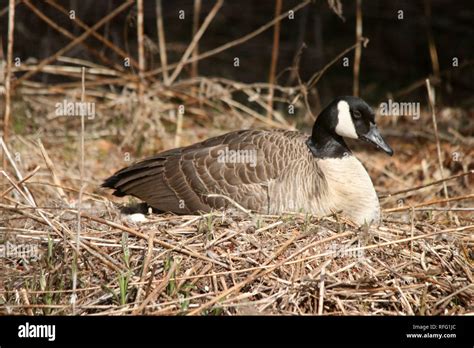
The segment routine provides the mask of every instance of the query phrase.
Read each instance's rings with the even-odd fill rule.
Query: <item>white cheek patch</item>
[[[358,139],[354,124],[350,112],[350,107],[346,101],[339,101],[337,105],[338,113],[338,121],[335,129],[335,133],[341,136],[350,138],[354,139]]]

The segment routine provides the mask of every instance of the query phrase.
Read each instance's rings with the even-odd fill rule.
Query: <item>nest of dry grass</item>
[[[40,252],[36,259],[6,259],[3,268],[2,313],[7,314],[102,314],[112,315],[145,314],[173,315],[182,314],[296,314],[357,315],[361,314],[412,315],[465,314],[472,310],[472,226],[451,226],[417,218],[412,224],[386,222],[380,226],[358,230],[335,216],[322,219],[296,214],[277,216],[248,215],[239,211],[216,212],[200,216],[151,215],[143,222],[134,224],[106,202],[95,202],[90,206],[94,213],[83,213],[80,249],[76,253],[74,241],[77,228],[77,211],[60,207],[55,211],[44,211],[43,217],[34,209],[2,206],[2,211],[10,220],[8,230],[1,231],[11,244],[36,244]],[[77,281],[76,291],[71,291],[75,266]]]
[[[397,129],[387,134],[398,155],[393,159],[362,151],[357,154],[366,166],[382,199],[383,220],[380,226],[366,226],[360,229],[336,214],[321,219],[296,213],[279,216],[260,215],[235,209],[196,216],[184,216],[148,214],[139,222],[120,208],[135,204],[129,201],[119,203],[98,188],[102,178],[135,158],[178,144],[185,145],[230,129],[263,126],[291,127],[277,111],[271,120],[237,101],[236,93],[243,93],[261,106],[266,104],[261,92],[268,86],[246,85],[224,80],[194,79],[180,82],[165,91],[159,85],[149,89],[137,113],[138,97],[133,89],[103,95],[91,90],[88,97],[96,102],[98,116],[95,121],[86,123],[84,179],[80,179],[78,119],[55,118],[51,110],[58,98],[74,98],[74,86],[55,95],[48,95],[48,86],[33,86],[23,89],[24,97],[14,105],[14,113],[21,107],[36,127],[33,134],[30,122],[2,148],[8,155],[10,168],[3,176],[0,235],[6,249],[1,264],[0,311],[4,314],[59,315],[69,314],[86,315],[274,314],[375,315],[451,315],[473,313],[473,238],[474,222],[472,218],[473,139],[447,127],[455,122],[465,128],[471,127],[468,113],[446,109],[438,114],[444,173],[440,173],[434,135],[429,114],[424,114],[419,122],[382,120],[382,129]],[[293,99],[294,90],[280,89],[282,101]],[[187,116],[180,120],[176,111],[183,104]],[[141,149],[133,152],[130,144],[144,140]],[[22,246],[35,253],[18,256]],[[82,200],[77,201],[82,181]],[[131,134],[142,135],[130,139]]]

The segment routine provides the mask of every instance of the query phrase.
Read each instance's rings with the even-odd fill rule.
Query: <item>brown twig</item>
[[[436,117],[435,106],[435,98],[434,91],[431,86],[429,79],[426,79],[426,87],[427,89],[430,108],[433,124],[436,142],[438,161],[441,179],[444,179],[444,171],[443,162],[439,137]],[[447,181],[443,181],[443,189],[445,197],[448,200],[449,198],[446,182]],[[447,205],[449,208],[449,201],[446,201]]]
[[[391,193],[379,195],[379,198],[384,198],[406,193],[419,190],[428,187],[435,185],[455,179],[461,177],[474,174],[474,170],[470,170],[472,171],[460,173],[455,175],[453,175],[444,179],[437,180],[426,184],[420,185],[410,188],[398,191]]]
[[[4,16],[5,14],[9,12],[9,5],[6,6],[2,9],[0,11],[0,18]],[[15,0],[15,6],[22,1],[23,0]]]
[[[324,303],[325,285],[326,269],[326,265],[330,263],[331,261],[332,260],[328,260],[322,267],[320,275],[319,293],[318,310],[318,315],[323,315]]]
[[[361,37],[360,40],[353,45],[349,47],[343,51],[327,64],[321,70],[317,72],[310,78],[306,84],[308,90],[312,88],[318,82],[325,72],[328,69],[334,64],[337,62],[344,56],[352,50],[356,48],[358,46],[363,45],[365,48],[369,41],[369,38]]]
[[[157,27],[159,50],[161,64],[161,68],[163,73],[163,81],[165,85],[169,85],[168,67],[167,60],[166,45],[163,21],[162,8],[161,0],[156,0],[156,7]]]
[[[361,57],[362,48],[361,45],[357,45],[354,52],[353,81],[353,96],[359,96],[359,77]],[[357,0],[356,3],[356,42],[360,42],[362,37],[362,11],[361,7],[362,3],[362,0]]]
[[[53,181],[56,186],[59,195],[61,199],[65,202],[67,202],[67,196],[64,191],[62,185],[61,180],[57,177],[55,167],[44,146],[41,140],[42,139],[38,139],[38,146],[40,150],[47,167],[51,173]]]
[[[144,284],[148,271],[151,259],[153,254],[153,250],[155,233],[154,231],[149,234],[148,246],[145,258],[144,260],[142,273],[140,279],[140,284]],[[143,286],[139,286],[136,297],[136,302],[138,303],[141,299],[143,291]]]
[[[393,98],[397,98],[404,95],[408,94],[421,87],[426,85],[426,78],[429,78],[432,85],[439,84],[441,80],[440,77],[447,75],[453,72],[453,68],[457,70],[455,71],[459,71],[474,64],[474,60],[467,60],[462,62],[459,66],[455,67],[451,66],[439,72],[438,77],[433,75],[426,77],[422,78],[395,92],[389,93]]]
[[[198,30],[199,25],[200,13],[202,4],[202,0],[194,0],[193,15],[193,23],[192,36],[194,37],[196,34]],[[198,76],[198,62],[197,60],[191,63],[191,77],[193,78]],[[195,58],[198,56],[199,52],[199,46],[197,43],[192,53],[192,57]]]
[[[35,6],[28,0],[24,0],[23,3],[34,13],[51,27],[66,37],[72,40],[78,39],[77,37],[67,30],[60,26],[47,16]],[[87,48],[92,54],[104,63],[114,67],[115,69],[119,70],[123,70],[123,67],[114,63],[103,54],[94,48],[90,45],[83,41],[79,43]]]
[[[5,158],[9,162],[15,173],[18,180],[22,184],[18,186],[19,193],[23,195],[26,201],[30,203],[32,206],[36,206],[34,198],[24,181],[23,175],[15,163],[8,149],[7,145],[0,135],[0,148],[2,148]],[[5,171],[3,175],[8,175]],[[6,167],[4,165],[2,172]],[[20,187],[24,189],[22,191]]]
[[[16,185],[21,185],[25,182],[27,181],[37,173],[40,168],[41,167],[37,166],[28,174],[22,179],[16,183]],[[0,194],[0,198],[2,198],[5,196],[14,189],[16,189],[16,187],[14,186],[10,186],[10,187]],[[16,186],[18,187],[20,186]]]
[[[178,76],[186,62],[188,62],[188,59],[204,33],[223,4],[223,0],[218,0],[214,6],[204,20],[201,26],[194,36],[191,42],[187,48],[169,79],[169,82],[171,85]]]
[[[440,73],[440,67],[439,62],[438,55],[434,38],[431,28],[431,2],[427,0],[424,1],[425,17],[425,25],[427,33],[429,47],[429,51],[433,70],[434,77],[438,77]]]
[[[7,53],[6,75],[5,80],[5,112],[3,124],[3,137],[5,142],[8,142],[9,132],[9,127],[11,111],[11,96],[12,92],[11,79],[12,72],[13,52],[14,35],[14,31],[15,5],[15,0],[9,0],[8,32]],[[7,160],[5,156],[3,156],[3,168],[6,169],[7,164]]]
[[[176,126],[176,130],[174,144],[175,147],[180,147],[181,143],[181,139],[183,124],[183,118],[184,116],[182,111],[180,110],[178,110],[177,115]]]
[[[24,288],[23,287],[20,291],[20,293],[24,303],[25,303],[26,311],[29,316],[33,316],[34,314],[34,313],[31,306],[30,302],[28,298],[28,294],[26,289]]]
[[[143,311],[148,303],[159,296],[160,293],[167,287],[169,283],[171,278],[175,272],[178,265],[178,263],[177,262],[173,262],[168,272],[164,278],[160,283],[143,301],[140,305],[139,307],[134,310],[133,314],[137,314]]]
[[[144,101],[144,73],[146,68],[145,65],[144,35],[143,5],[143,0],[137,0],[137,29],[138,51],[139,77],[138,84],[138,92],[140,107],[143,107]]]
[[[366,46],[370,40],[364,37],[361,37],[360,41],[357,42],[343,51],[327,64],[320,70],[313,74],[303,87],[300,87],[300,91],[291,102],[291,104],[295,104],[303,94],[304,97],[306,92],[315,86],[327,70],[349,52],[355,48],[360,45]],[[309,107],[308,101],[306,102],[308,109]]]
[[[448,198],[449,199],[434,200],[417,204],[411,207],[412,206],[404,206],[395,208],[383,209],[384,212],[397,212],[402,211],[409,210],[413,208],[417,208],[426,206],[430,205],[439,204],[450,202],[465,200],[474,198],[474,194],[467,194],[469,195],[464,195],[456,197]]]
[[[184,65],[207,58],[222,52],[226,50],[241,44],[251,39],[272,27],[276,23],[287,17],[287,13],[283,13],[283,14],[271,21],[262,26],[256,30],[240,38],[228,43],[222,45],[218,47],[201,54],[196,57],[192,57],[184,61],[183,64]],[[312,0],[306,0],[299,4],[292,9],[291,10],[296,13],[299,10],[310,4]],[[162,66],[161,68],[148,71],[146,76],[153,76],[157,74],[163,73],[164,68]],[[179,63],[178,63],[168,65],[167,70],[169,70],[176,67]]]
[[[134,67],[139,68],[138,63],[133,57],[129,57],[129,55],[119,47],[115,45],[110,41],[106,38],[95,31],[92,31],[91,34],[94,37],[106,46],[112,50],[118,55],[123,58],[129,58],[131,63]],[[61,12],[67,16],[69,16],[69,11],[55,1],[57,0],[46,0],[46,3],[50,5]],[[76,13],[76,15],[73,21],[80,27],[85,30],[89,30],[91,28],[81,20]],[[124,69],[119,69],[122,70]]]
[[[51,56],[44,59],[37,65],[36,69],[25,74],[18,78],[12,86],[15,87],[31,77],[37,73],[41,71],[44,66],[52,62],[75,46],[83,41],[94,31],[95,31],[134,3],[134,0],[127,0],[127,1],[115,9],[100,20],[93,26],[87,30],[79,36],[74,40],[59,50]]]
[[[269,85],[272,86],[275,82],[275,77],[278,59],[279,45],[280,30],[280,26],[281,22],[279,21],[274,25],[273,41],[271,61],[270,69],[269,74]],[[269,93],[267,118],[271,119],[273,111],[273,103],[274,89],[270,86]],[[282,0],[275,0],[275,18],[278,18],[281,12],[282,6]]]
[[[73,259],[72,286],[73,290],[71,303],[73,315],[77,314],[76,313],[76,300],[77,296],[76,292],[77,284],[78,260],[79,256],[81,241],[81,236],[82,224],[81,220],[82,208],[82,199],[84,187],[84,141],[85,123],[84,118],[85,116],[82,112],[80,116],[81,120],[80,145],[80,161],[79,165],[80,171],[80,185],[77,204],[77,228],[75,238],[75,243],[76,247]],[[85,103],[85,66],[82,69],[82,76],[81,103]]]

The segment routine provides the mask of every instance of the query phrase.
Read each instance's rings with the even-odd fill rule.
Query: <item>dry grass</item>
[[[456,175],[450,180],[444,181],[412,191],[417,185],[423,186],[439,178],[438,162],[429,113],[424,113],[414,129],[413,122],[399,119],[397,126],[382,118],[382,129],[396,129],[389,139],[398,154],[392,158],[362,151],[358,155],[368,168],[379,193],[407,191],[381,200],[385,209],[383,224],[360,229],[336,215],[321,219],[301,214],[286,214],[282,216],[258,215],[237,209],[200,216],[146,215],[147,221],[133,223],[98,186],[103,178],[127,163],[127,153],[130,151],[131,160],[174,145],[178,105],[185,105],[183,145],[235,128],[259,127],[260,126],[292,127],[284,121],[278,110],[273,121],[237,102],[239,94],[252,96],[254,103],[266,106],[264,87],[200,78],[177,82],[169,90],[158,85],[147,89],[132,143],[143,143],[140,154],[132,152],[130,144],[120,144],[131,126],[128,125],[139,97],[132,85],[127,92],[98,95],[100,90],[88,86],[85,100],[96,102],[97,114],[94,120],[86,120],[84,182],[86,186],[82,195],[81,244],[77,255],[77,288],[73,297],[72,281],[75,272],[77,210],[80,181],[80,119],[53,116],[55,101],[81,97],[74,86],[58,95],[48,95],[48,86],[23,87],[23,102],[14,105],[19,123],[18,108],[26,108],[25,115],[31,113],[36,133],[23,129],[23,135],[12,136],[7,147],[17,171],[9,170],[2,191],[0,232],[3,241],[16,245],[37,245],[40,254],[35,258],[8,257],[2,260],[1,313],[33,315],[72,314],[73,302],[76,314],[325,314],[325,315],[412,315],[473,314],[473,276],[472,276],[474,222],[472,218],[472,137],[454,138],[449,132],[440,132],[446,175]],[[459,110],[443,110],[438,115],[439,128],[465,122],[468,116]],[[450,193],[450,216],[446,216],[441,182],[445,182]],[[420,152],[420,145],[402,140],[407,133],[424,143]],[[282,88],[279,98],[291,100],[294,94]],[[88,74],[88,83],[100,80],[95,74]],[[461,161],[452,160],[452,154],[458,151]],[[40,137],[45,147],[37,145]]]

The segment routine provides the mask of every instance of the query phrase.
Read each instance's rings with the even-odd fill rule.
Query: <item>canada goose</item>
[[[276,130],[243,130],[232,132],[185,147],[168,150],[118,171],[104,182],[101,186],[115,189],[114,196],[134,195],[158,210],[184,214],[188,213],[207,212],[214,208],[232,206],[227,197],[248,209],[263,213],[278,214],[290,211],[303,211],[319,216],[339,211],[359,224],[379,221],[380,211],[378,198],[368,173],[344,142],[343,137],[365,140],[392,156],[393,151],[381,136],[375,124],[375,114],[366,102],[357,97],[343,96],[334,100],[322,111],[314,124],[311,137],[298,131]]]

